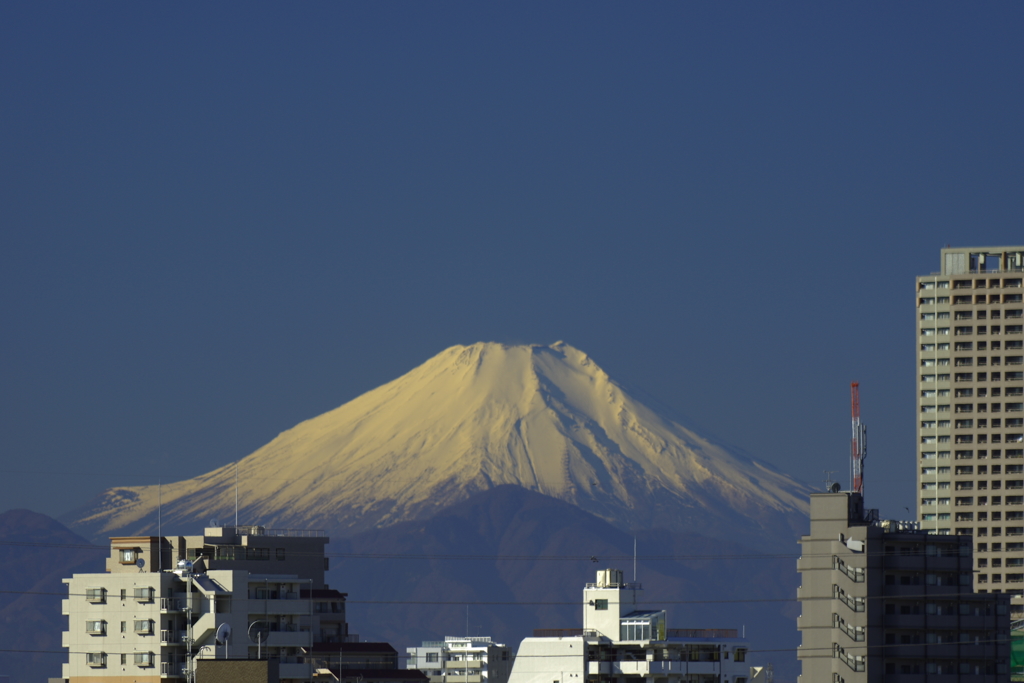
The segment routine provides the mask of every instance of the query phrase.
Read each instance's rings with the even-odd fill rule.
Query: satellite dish
[[[217,630],[215,638],[217,644],[227,644],[229,638],[230,638],[232,631],[230,624],[226,623],[222,623]]]
[[[840,492],[841,487],[840,483],[837,482],[832,485],[831,490],[832,493],[836,493]]]
[[[248,631],[248,636],[251,642],[258,644],[266,642],[269,631],[269,624],[265,621],[255,621],[250,624]]]
[[[220,527],[219,520],[216,518],[214,518],[210,520],[210,527]]]
[[[261,647],[266,641],[269,630],[269,625],[267,621],[258,620],[250,623],[248,630],[248,636],[250,641],[256,644],[258,648],[257,653],[257,659],[261,659]]]
[[[145,561],[142,557],[138,558],[136,562],[136,566],[141,570],[145,565]]]

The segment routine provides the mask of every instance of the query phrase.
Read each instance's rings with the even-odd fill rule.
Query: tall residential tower
[[[934,533],[974,536],[974,590],[1011,593],[1015,618],[1024,616],[1024,392],[1024,287],[1024,246],[941,249],[941,271],[917,278],[918,453],[918,517],[923,528]]]

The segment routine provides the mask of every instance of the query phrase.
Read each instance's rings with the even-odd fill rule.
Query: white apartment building
[[[1015,619],[1024,615],[1024,390],[1024,247],[942,248],[939,272],[916,278],[918,395],[918,518],[923,528],[934,533],[974,536],[974,589],[1012,594]]]
[[[280,681],[310,681],[317,667],[313,649],[338,648],[346,638],[345,595],[323,585],[325,535],[321,532],[270,530],[260,527],[207,528],[203,537],[112,537],[106,573],[78,574],[66,580],[69,597],[62,602],[63,613],[68,617],[68,629],[63,634],[63,646],[68,649],[68,661],[63,667],[63,679],[71,683],[96,683],[112,681],[155,682],[167,679],[189,680],[197,658],[276,659],[279,663]],[[222,645],[216,642],[216,634],[228,628],[231,634]]]
[[[424,641],[421,646],[408,648],[407,669],[420,669],[429,679],[430,683],[507,683],[512,667],[513,656],[509,647],[503,644],[493,642],[490,637],[466,637],[448,636],[442,641]]]
[[[509,683],[580,683],[599,680],[620,683],[656,680],[660,683],[753,683],[767,680],[764,667],[750,667],[747,662],[748,642],[731,629],[669,629],[665,611],[638,609],[642,594],[641,584],[624,582],[621,570],[607,569],[598,571],[596,583],[587,583],[583,597],[584,627],[580,629],[535,630],[535,637],[524,639],[516,656]]]

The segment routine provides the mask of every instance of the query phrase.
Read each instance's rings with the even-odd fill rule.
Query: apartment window
[[[136,652],[134,655],[134,662],[136,666],[143,667],[149,667],[153,666],[154,660],[154,656],[152,652]]]
[[[594,606],[595,610],[608,610],[608,599],[596,599],[594,602]]]
[[[285,559],[285,549],[283,548],[277,548],[276,551],[276,559],[280,561],[286,560]]]
[[[935,314],[931,312],[925,312],[927,313],[922,313],[920,317],[921,320],[934,320],[935,318]]]
[[[106,653],[99,652],[97,653],[87,653],[86,657],[87,665],[93,668],[101,668],[106,667],[107,658]]]
[[[139,601],[146,602],[153,600],[155,592],[152,587],[134,587],[134,598]]]
[[[430,663],[434,663],[439,661],[439,653],[435,652],[427,652],[426,655],[426,662]]]
[[[93,603],[104,603],[106,600],[106,590],[103,588],[87,588],[86,593],[86,601]]]
[[[734,662],[745,662],[747,651],[745,648],[736,648],[734,655]]]
[[[974,373],[955,373],[955,382],[972,382],[974,379]]]
[[[957,326],[954,330],[954,334],[958,336],[972,335],[974,332],[974,328],[971,326]],[[924,332],[924,330],[921,331]]]
[[[118,548],[119,560],[120,564],[135,564],[139,556],[139,550],[135,548]]]
[[[106,622],[102,620],[87,620],[85,626],[86,632],[92,635],[106,635]]]
[[[134,632],[137,634],[153,634],[153,622],[150,620],[134,620]]]
[[[246,555],[246,560],[270,560],[270,548],[259,548],[247,547],[245,551]]]
[[[956,419],[955,422],[955,428],[960,429],[966,429],[973,428],[975,422],[971,419]]]

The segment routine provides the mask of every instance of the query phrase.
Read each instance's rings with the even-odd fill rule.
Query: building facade
[[[429,679],[430,683],[507,683],[511,671],[513,660],[511,649],[506,645],[493,642],[490,637],[466,637],[448,636],[442,641],[424,641],[420,647],[407,648],[407,668],[422,671]]]
[[[105,574],[77,574],[66,580],[68,596],[61,605],[69,625],[63,636],[63,646],[68,649],[68,662],[64,665],[63,679],[72,683],[98,683],[102,681],[154,681],[191,678],[197,658],[275,659],[280,681],[310,681],[318,667],[313,651],[337,650],[348,637],[345,609],[346,596],[324,585],[326,536],[322,532],[271,530],[260,527],[207,528],[203,536],[179,537],[113,537]],[[216,635],[228,629],[231,633],[218,644]]]
[[[934,533],[971,535],[974,539],[975,590],[1010,593],[1017,619],[1024,616],[1024,478],[1024,246],[942,249],[940,272],[917,278],[918,453],[918,518],[924,528]]]
[[[609,569],[597,572],[597,581],[586,585],[583,598],[584,628],[537,630],[534,637],[524,639],[516,655],[509,683],[582,683],[586,681],[621,683],[656,680],[660,683],[759,683],[766,680],[766,669],[752,666],[747,662],[748,642],[732,629],[668,629],[665,610],[638,610],[642,594],[641,584],[624,582],[621,570]]]
[[[802,550],[798,566],[802,581],[798,593],[802,614],[797,620],[802,640],[798,653],[802,671],[800,683],[872,683],[933,680],[1003,683],[1009,681],[1010,639],[1009,595],[972,592],[972,540],[970,536],[928,533],[915,522],[879,522],[876,510],[865,510],[862,495],[854,492],[811,494],[810,533],[800,539]]]

